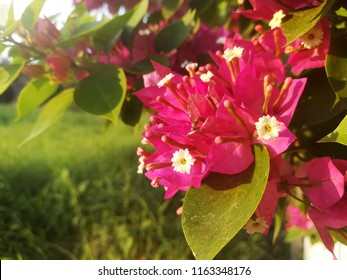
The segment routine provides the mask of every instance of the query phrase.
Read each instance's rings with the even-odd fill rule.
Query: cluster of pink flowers
[[[244,40],[238,34],[226,39],[224,52],[217,51],[213,56],[215,63],[199,67],[196,63],[191,63],[186,66],[189,76],[183,76],[155,63],[156,72],[145,76],[145,88],[136,94],[146,106],[155,110],[157,114],[151,116],[151,125],[144,134],[145,141],[152,144],[157,150],[152,154],[140,150],[141,166],[147,170],[146,176],[153,180],[153,185],[163,185],[167,188],[166,197],[170,197],[180,190],[187,190],[190,186],[199,187],[203,178],[211,171],[226,174],[236,174],[248,168],[253,161],[252,145],[259,143],[266,146],[272,159],[285,151],[295,139],[288,127],[298,101],[305,85],[306,79],[295,79],[285,76],[285,66],[276,54],[276,40],[277,32],[269,31],[252,43]]]
[[[300,188],[305,198],[297,200],[306,203],[308,216],[301,219],[297,208],[289,207],[292,217],[290,226],[309,228],[314,224],[327,248],[333,252],[333,240],[328,229],[340,229],[347,226],[346,210],[347,200],[344,189],[346,177],[347,161],[325,158],[315,158],[297,167],[293,167],[283,159],[283,155],[297,138],[288,128],[301,95],[305,87],[306,79],[296,77],[307,69],[322,67],[329,48],[330,36],[327,19],[323,18],[312,29],[292,43],[287,45],[281,27],[281,22],[287,12],[310,5],[319,5],[319,1],[292,1],[290,5],[279,4],[275,1],[250,1],[255,10],[241,12],[246,16],[256,19],[268,20],[269,28],[265,29],[259,25],[254,28],[258,34],[251,40],[245,40],[237,33],[217,39],[225,44],[223,50],[210,52],[214,64],[200,65],[191,60],[186,66],[186,75],[182,75],[154,62],[155,72],[144,76],[145,88],[136,93],[137,97],[149,108],[155,111],[150,117],[151,125],[146,125],[142,143],[149,145],[149,149],[138,148],[139,164],[138,173],[144,173],[152,182],[152,187],[165,186],[165,198],[170,198],[180,191],[186,191],[190,187],[199,188],[206,177],[212,172],[234,175],[248,168],[254,161],[252,146],[260,143],[267,148],[271,159],[271,170],[265,193],[255,213],[256,219],[248,222],[244,228],[250,233],[258,232],[267,233],[272,222],[278,199],[289,194],[296,188]]]

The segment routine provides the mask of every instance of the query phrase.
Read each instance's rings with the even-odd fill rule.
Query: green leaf
[[[198,16],[202,14],[209,9],[209,7],[216,1],[212,0],[207,0],[203,1],[199,0],[191,0],[190,3],[190,7],[196,10]]]
[[[3,51],[7,48],[8,48],[8,46],[3,44],[0,44],[0,55],[1,55]]]
[[[189,33],[190,27],[195,15],[195,11],[189,10],[180,20],[173,23],[167,26],[160,31],[157,35],[155,39],[154,45],[157,52],[169,52],[179,47],[183,42]]]
[[[118,117],[123,100],[124,102],[126,87],[126,80],[124,72],[121,68],[117,68],[111,65],[101,65],[88,77],[82,80],[77,86],[74,95],[74,101],[80,108],[92,114],[101,115],[109,113],[111,114],[110,118],[118,118]]]
[[[333,89],[335,93],[344,104],[346,107],[347,105],[347,58],[328,54],[326,58],[326,71],[330,84]]]
[[[281,25],[284,34],[287,39],[287,45],[291,43],[315,26],[322,16],[323,16],[332,8],[336,1],[337,0],[324,0],[324,2],[319,6],[309,9],[297,11],[287,14],[283,21]]]
[[[161,11],[164,21],[170,19],[181,6],[183,4],[184,0],[164,0]]]
[[[101,116],[109,120],[115,124],[116,126],[118,123],[120,114],[123,107],[124,106],[122,106],[125,100],[126,96],[126,77],[123,71],[120,69],[118,69],[122,71],[119,72],[119,80],[121,88],[122,89],[120,93],[119,91],[120,96],[120,100],[117,106],[111,111]]]
[[[217,1],[213,0],[211,1],[207,0],[203,1],[199,0],[195,1],[193,0],[190,5],[197,8],[197,14],[200,20],[210,26],[216,26],[229,25],[230,17],[230,12],[233,7],[235,7],[233,1],[227,0],[219,0]],[[237,22],[242,24],[243,18],[241,17]]]
[[[306,76],[307,80],[304,90],[296,108],[295,113],[291,122],[291,126],[297,126],[319,124],[333,118],[345,110],[343,103],[339,101],[336,95],[332,89],[327,78],[324,68],[317,69],[314,69],[308,72]]]
[[[129,48],[131,47],[132,37],[133,37],[133,33],[136,27],[140,22],[147,12],[149,4],[149,0],[142,0],[141,2],[136,5],[133,9],[133,13],[131,17],[128,21],[123,31],[122,36],[123,43]]]
[[[45,2],[45,0],[33,0],[30,5],[26,8],[21,17],[21,21],[24,27],[28,30],[32,30],[35,25],[36,22],[39,17],[40,14],[43,6]]]
[[[7,24],[12,24],[15,20],[14,14],[14,10],[13,1],[12,1],[9,9],[8,12]]]
[[[0,39],[2,39],[10,35],[15,32],[20,23],[20,21],[15,21],[11,23],[10,22],[9,26],[7,26],[5,30],[0,34]]]
[[[340,7],[339,10],[336,11],[336,13],[338,16],[347,17],[347,9],[346,9],[342,7]]]
[[[45,105],[38,118],[30,135],[19,145],[20,147],[36,137],[41,134],[57,122],[62,118],[65,112],[73,102],[73,89],[71,88],[63,91],[53,98]]]
[[[74,32],[74,33],[67,37],[59,42],[58,45],[59,46],[63,48],[67,48],[71,46],[75,43],[95,34],[95,33],[102,24],[101,22],[96,22],[91,22],[85,23],[83,24],[78,26]]]
[[[3,66],[0,69],[0,95],[4,93],[8,87],[12,84],[19,75],[24,65],[24,63],[20,64],[11,64]]]
[[[331,234],[334,239],[343,244],[346,246],[347,246],[347,233],[346,229],[329,229],[329,233]]]
[[[115,16],[106,23],[101,26],[100,29],[97,30],[93,39],[94,45],[97,49],[105,51],[110,52],[116,41],[118,39],[126,25],[133,15],[135,11],[133,10],[132,10],[120,16],[116,14]]]
[[[269,156],[267,150],[262,146],[254,146],[255,156],[255,162],[251,167],[242,174],[243,178],[236,176],[229,176],[228,183],[231,188],[227,189],[223,187],[219,190],[211,188],[207,185],[203,185],[197,189],[191,187],[184,198],[182,222],[183,230],[187,241],[196,259],[213,259],[218,252],[229,242],[246,223],[249,220],[259,204],[267,183],[269,171]],[[221,185],[226,181],[220,180]]]
[[[307,147],[307,150],[310,155],[314,157],[323,157],[327,156],[332,158],[341,159],[347,160],[347,150],[345,145],[339,143],[333,142],[326,142],[324,143],[315,143]]]
[[[287,204],[286,206],[286,202],[283,198],[283,200],[279,199],[278,203],[274,217],[273,222],[273,234],[272,243],[275,244],[281,232],[282,226],[285,219],[286,210]]]
[[[285,241],[287,242],[291,242],[301,236],[302,232],[302,229],[297,227],[293,227],[291,228],[286,232]]]
[[[40,78],[42,79],[33,80],[26,85],[21,91],[17,103],[17,116],[16,121],[20,119],[31,111],[39,106],[56,92],[58,85],[52,82],[45,78]]]
[[[61,34],[60,41],[58,44],[59,47],[67,48],[71,46],[75,43],[93,35],[104,23],[103,21],[97,21],[95,17],[91,16],[86,9],[84,5],[78,5],[70,14],[65,23],[62,29],[60,30]]]
[[[142,114],[143,108],[143,104],[135,95],[131,94],[129,94],[122,107],[121,114],[121,118],[124,123],[131,126],[134,126],[138,124],[140,120]]]
[[[322,138],[319,142],[336,142],[345,145],[347,145],[347,115],[341,122],[335,130],[326,136]]]

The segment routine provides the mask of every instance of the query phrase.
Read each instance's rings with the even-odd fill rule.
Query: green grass
[[[37,112],[14,124],[15,108],[11,105],[0,105],[0,259],[193,259],[185,240],[181,229],[180,218],[174,213],[181,204],[182,196],[178,195],[174,199],[163,200],[163,189],[153,189],[146,177],[136,174],[137,166],[136,148],[140,142],[139,133],[135,133],[133,128],[121,124],[106,126],[104,119],[74,111],[69,111],[61,122],[34,140],[18,149],[18,144],[27,136],[32,128]],[[271,246],[271,238],[258,235],[250,237],[241,232],[217,257],[224,259],[258,259],[289,258],[288,245]]]

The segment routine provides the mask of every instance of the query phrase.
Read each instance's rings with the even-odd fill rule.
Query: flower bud
[[[44,49],[50,49],[54,47],[58,40],[60,36],[60,31],[51,23],[49,19],[45,18],[43,19],[39,19],[36,24],[33,31],[33,41],[39,48]]]
[[[54,74],[58,80],[62,81],[67,80],[69,75],[69,71],[68,71],[71,64],[71,63],[68,57],[61,55],[47,55],[47,57],[46,59],[47,63],[53,71]]]
[[[45,72],[44,68],[40,65],[27,65],[23,67],[22,72],[24,74],[32,78],[39,78],[43,76]]]

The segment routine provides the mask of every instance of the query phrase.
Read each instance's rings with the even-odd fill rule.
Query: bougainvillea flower
[[[334,242],[328,229],[339,229],[347,226],[347,219],[346,215],[347,203],[347,197],[345,193],[345,180],[347,168],[347,161],[331,159],[328,157],[323,157],[321,158],[316,158],[299,166],[295,173],[296,177],[300,179],[301,183],[301,189],[310,201],[312,205],[308,212],[308,216],[312,221],[317,229],[320,236],[327,249],[333,254]]]
[[[266,223],[266,227],[264,229],[262,233],[267,234],[272,222],[278,202],[278,198],[280,197],[278,193],[277,186],[277,182],[279,182],[275,179],[273,179],[268,181],[265,191],[259,204],[255,212],[255,213],[258,218],[262,218]]]
[[[113,47],[110,53],[99,53],[98,56],[98,62],[106,64],[113,64],[117,66],[121,66],[125,67],[130,65],[131,63],[130,52],[124,45],[121,40],[118,40],[116,44]]]
[[[296,176],[304,180],[310,185],[307,187],[302,187],[303,192],[305,193],[315,207],[319,209],[325,209],[333,205],[339,201],[342,197],[344,193],[344,176],[329,157],[325,157],[321,158],[316,158],[310,161],[303,164],[298,168],[296,172]]]
[[[313,227],[313,223],[297,206],[293,205],[289,205],[286,210],[287,212],[287,219],[288,221],[286,225],[286,229],[289,229],[293,227],[297,227],[302,229],[307,230],[311,229]]]
[[[251,0],[249,1],[253,8],[252,10],[248,10],[242,11],[243,15],[256,20],[269,20],[273,18],[274,13],[281,10],[286,14],[293,11],[304,8],[313,7],[320,5],[322,3],[318,0],[280,0],[282,1],[274,0]]]
[[[53,25],[49,19],[45,18],[44,19],[40,18],[39,18],[34,27],[32,37],[33,37],[33,41],[37,47],[41,48],[42,49],[51,49],[55,47],[57,43],[60,36],[60,31]]]
[[[226,174],[236,174],[248,168],[254,159],[251,146],[257,142],[266,146],[272,158],[285,151],[296,137],[289,131],[288,126],[304,87],[306,79],[285,78],[283,63],[271,50],[260,49],[236,35],[225,41],[225,50],[214,57],[217,66],[208,65],[200,67],[195,63],[188,64],[186,68],[190,76],[183,76],[154,62],[155,72],[145,75],[144,80],[145,88],[135,93],[145,106],[155,110],[156,114],[151,116],[151,123],[143,134],[146,143],[152,144],[156,151],[154,155],[139,161],[142,167],[150,166],[145,175],[152,180],[152,185],[165,185],[167,192],[166,197],[177,192],[188,188],[187,181],[197,188],[204,177],[210,172]],[[269,226],[273,213],[273,206],[268,212],[265,217]],[[165,162],[165,166],[154,168],[161,165],[152,163],[159,158]],[[273,193],[275,182],[268,189],[268,193]],[[184,174],[175,174],[181,170],[190,170]],[[194,170],[195,177],[189,173]],[[181,165],[180,156],[184,165]]]
[[[205,24],[201,23],[198,30],[194,36],[188,38],[177,50],[174,54],[169,57],[171,67],[174,71],[182,73],[182,70],[184,70],[185,62],[198,62],[204,59],[204,57],[210,52],[215,52],[223,49],[223,44],[218,43],[218,39],[229,33],[222,28],[214,30],[209,27]]]
[[[347,226],[347,219],[346,215],[347,203],[347,196],[343,196],[345,197],[343,198],[336,203],[330,207],[326,208],[323,210],[319,210],[315,208],[310,209],[308,213],[311,220],[316,224],[318,224],[324,226],[328,228],[336,228],[334,229],[342,228]]]
[[[289,162],[283,159],[281,155],[280,155],[270,160],[270,171],[268,181],[264,193],[260,202],[254,214],[259,218],[263,218],[266,223],[267,227],[262,233],[267,234],[269,230],[273,220],[278,203],[278,199],[287,195],[286,191],[282,190],[281,183],[282,180],[286,181],[288,177],[292,177],[293,169]]]
[[[207,173],[208,169],[205,160],[201,158],[200,154],[186,148],[184,150],[176,148],[169,150],[165,153],[160,153],[162,154],[155,153],[145,160],[147,171],[145,174],[148,178],[165,187],[166,191],[165,198],[169,198],[176,194],[177,191],[181,190],[186,191],[191,186],[196,187],[200,187],[201,181]]]
[[[330,31],[327,19],[323,18],[311,29],[299,38],[292,44],[286,48],[286,52],[290,54],[290,55],[286,65],[290,65],[293,73],[297,74],[305,70],[315,68],[324,67],[325,60],[329,49],[330,41]]]
[[[346,195],[335,204],[323,210],[320,210],[313,208],[308,211],[308,216],[313,222],[324,244],[329,251],[333,254],[334,258],[336,258],[334,254],[334,241],[328,229],[338,229],[343,228],[347,226],[347,219],[346,215],[347,203],[347,197]]]
[[[208,136],[213,140],[211,143],[209,157],[210,167],[210,171],[226,174],[235,174],[244,170],[253,162],[254,158],[251,149],[251,140],[248,127],[244,122],[242,124],[242,118],[246,119],[246,113],[236,109],[234,106],[231,110],[232,102],[229,98],[224,97],[217,109],[215,115],[208,118],[200,128],[201,133]]]
[[[235,88],[235,99],[244,109],[248,110],[253,117],[248,119],[253,121],[253,132],[255,135],[254,143],[262,143],[267,147],[270,153],[271,157],[274,157],[288,148],[291,143],[295,140],[295,136],[291,133],[288,127],[299,99],[303,91],[306,81],[305,79],[296,79],[286,78],[280,89],[269,84],[270,75],[265,76],[263,81],[258,79],[256,75],[252,70],[255,66],[251,63],[244,68],[238,76]]]
[[[63,81],[67,80],[69,76],[69,70],[71,63],[70,59],[66,56],[62,55],[47,55],[46,59],[47,63],[51,69],[52,69],[55,76],[58,80]]]
[[[45,75],[45,70],[42,65],[38,65],[28,64],[30,65],[25,65],[22,70],[22,73],[32,78],[38,78],[43,77],[44,73]]]

